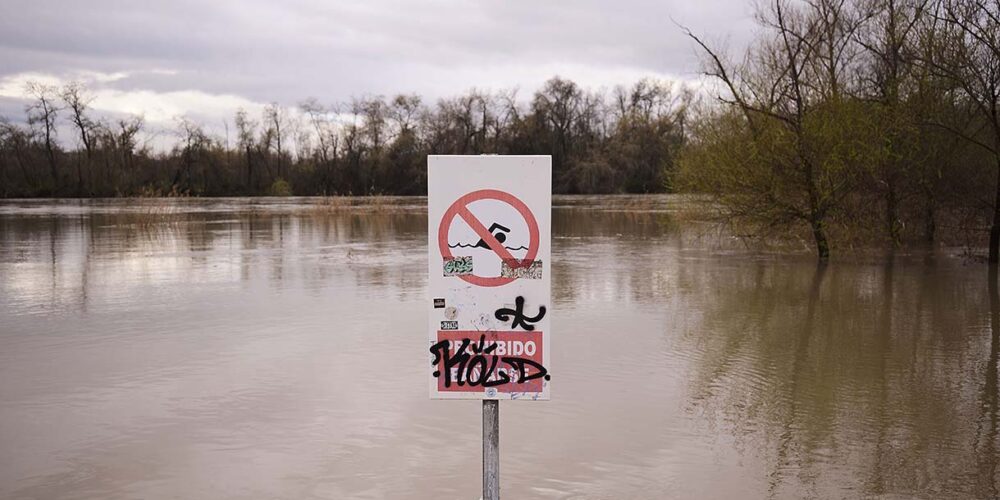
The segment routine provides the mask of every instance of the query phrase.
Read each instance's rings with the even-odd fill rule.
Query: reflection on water
[[[0,202],[0,498],[473,498],[480,484],[479,402],[427,400],[424,320],[426,200],[376,198],[338,204],[308,199],[55,202]],[[584,197],[555,199],[553,402],[501,405],[502,487],[509,498],[766,498],[898,496],[981,498],[998,497],[1000,307],[995,274],[944,255],[906,256],[866,263],[838,262],[818,268],[809,257],[755,256],[678,218],[679,198]]]

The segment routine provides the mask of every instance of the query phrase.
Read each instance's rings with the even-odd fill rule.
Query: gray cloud
[[[516,1],[370,0],[344,3],[324,0],[263,1],[70,1],[6,0],[0,8],[0,82],[28,73],[72,79],[83,72],[127,73],[127,77],[89,83],[110,93],[143,92],[148,99],[164,93],[197,92],[197,98],[174,99],[198,104],[204,96],[226,96],[258,103],[276,101],[290,106],[309,96],[328,103],[348,100],[351,96],[416,92],[433,99],[470,89],[519,86],[528,93],[556,73],[589,86],[610,86],[646,77],[693,79],[698,68],[696,52],[671,20],[684,24],[714,40],[728,39],[733,46],[743,46],[752,29],[750,4],[732,0],[654,2],[643,0],[603,1]],[[9,94],[1,107],[6,111],[12,108]],[[107,102],[125,101],[119,93]]]

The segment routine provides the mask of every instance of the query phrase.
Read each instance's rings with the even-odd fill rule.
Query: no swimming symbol
[[[469,193],[459,198],[447,209],[440,222],[438,236],[440,253],[445,260],[455,258],[448,243],[449,231],[455,218],[459,217],[478,235],[480,239],[505,265],[516,268],[533,266],[539,250],[540,240],[537,220],[525,203],[509,193],[492,189],[485,189]],[[529,242],[524,259],[516,259],[499,239],[468,209],[469,204],[480,200],[494,200],[502,202],[512,207],[520,214],[527,226],[529,235]],[[505,285],[517,279],[518,275],[488,277],[469,273],[456,276],[471,284],[484,287],[493,287]]]

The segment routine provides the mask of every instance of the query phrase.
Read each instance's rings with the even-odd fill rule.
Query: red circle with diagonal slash
[[[455,257],[448,246],[448,232],[452,222],[456,216],[461,217],[477,234],[502,261],[509,259],[517,261],[522,265],[526,265],[533,261],[537,255],[540,243],[538,223],[526,204],[509,193],[492,189],[485,189],[469,193],[456,200],[446,211],[441,220],[439,228],[439,246],[442,257],[447,259]],[[485,199],[492,199],[506,203],[516,209],[522,216],[527,224],[529,232],[529,241],[528,250],[524,259],[516,259],[510,253],[475,217],[468,209],[468,205],[472,202]],[[457,276],[470,284],[486,287],[504,286],[517,278],[493,277],[484,277],[471,274]]]

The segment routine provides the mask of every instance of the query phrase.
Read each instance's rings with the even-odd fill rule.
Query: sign
[[[428,163],[429,359],[430,394],[432,398],[459,399],[549,399],[550,370],[551,266],[551,156],[483,156],[428,156]]]

